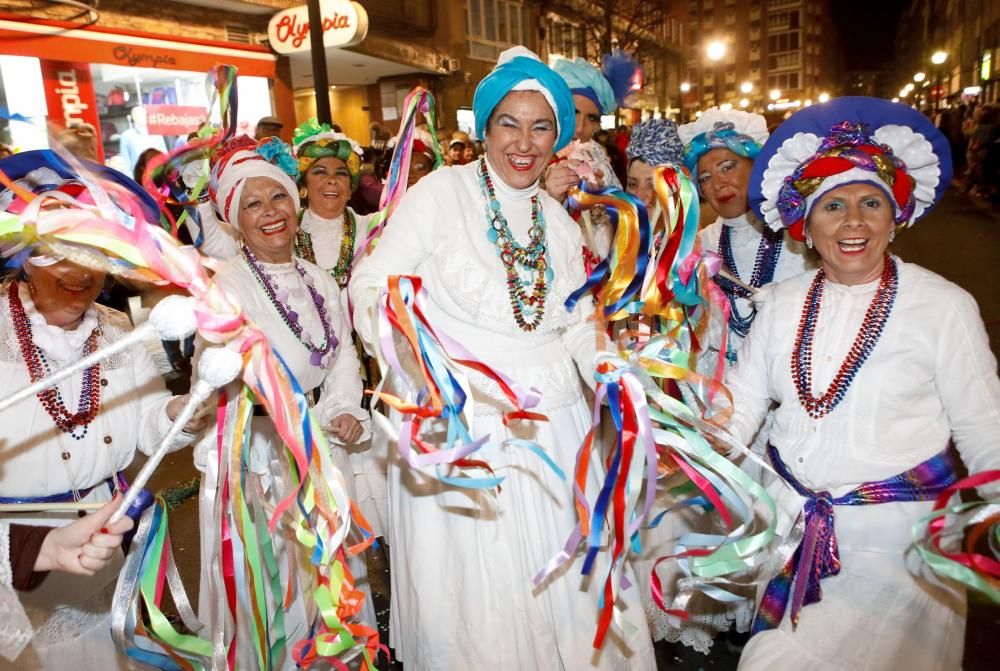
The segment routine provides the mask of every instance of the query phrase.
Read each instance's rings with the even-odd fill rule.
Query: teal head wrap
[[[485,140],[487,127],[490,116],[502,99],[510,92],[516,90],[537,90],[544,96],[554,111],[557,124],[557,139],[553,151],[559,151],[571,141],[575,130],[575,109],[571,92],[565,81],[550,68],[540,61],[536,55],[523,47],[515,47],[501,54],[497,67],[482,80],[475,91],[473,105],[477,137]]]
[[[581,58],[576,58],[572,60],[564,59],[557,60],[552,69],[564,79],[573,94],[584,96],[591,100],[602,114],[611,114],[617,106],[615,93],[605,76],[592,64]]]

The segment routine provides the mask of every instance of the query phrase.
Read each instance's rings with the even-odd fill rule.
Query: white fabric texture
[[[17,659],[34,635],[33,627],[28,619],[17,593],[13,588],[13,578],[11,565],[10,528],[6,522],[0,522],[0,657],[7,660]]]
[[[38,399],[32,398],[0,414],[0,426],[4,426],[0,456],[0,497],[40,497],[95,486],[84,502],[110,501],[111,491],[101,483],[130,464],[137,447],[148,455],[171,426],[165,407],[171,396],[141,342],[101,362],[101,377],[108,385],[102,386],[101,409],[83,439],[78,441],[57,429]],[[128,668],[126,658],[117,653],[110,638],[107,617],[117,571],[122,559],[121,554],[102,571],[90,578],[53,573],[37,589],[20,596],[37,635],[17,660],[8,664],[0,659],[0,669]],[[31,383],[10,318],[6,285],[0,285],[0,375],[7,396]],[[124,315],[99,304],[93,308],[99,330],[98,348],[121,339],[130,328]],[[70,513],[5,514],[3,521],[60,527],[78,518]],[[76,410],[83,374],[77,373],[58,385],[66,405]],[[80,350],[68,353],[72,359],[79,356],[86,338],[68,334],[66,340],[53,339],[62,347],[78,341]],[[37,312],[24,291],[21,297],[27,314]],[[60,456],[63,451],[71,455],[67,461]]]
[[[255,150],[239,150],[226,160],[222,168],[215,170],[216,186],[210,193],[217,209],[223,216],[226,222],[238,229],[238,217],[241,195],[248,179],[258,177],[268,177],[283,187],[292,199],[296,210],[300,207],[298,188],[294,178],[276,165],[265,159]]]
[[[351,341],[349,323],[341,307],[341,290],[326,271],[304,260],[297,260],[315,283],[316,289],[323,297],[333,331],[340,342],[332,366],[324,370],[310,363],[310,353],[293,334],[256,280],[244,258],[240,256],[221,266],[215,280],[238,301],[253,322],[265,332],[272,347],[279,352],[305,392],[321,386],[321,398],[313,410],[320,425],[325,427],[340,414],[348,414],[361,421],[364,432],[358,443],[370,437],[370,417],[361,407],[362,388],[356,351]],[[215,430],[212,426],[196,447],[195,464],[204,472],[200,500],[202,565],[207,566],[217,540],[215,533],[204,533],[214,527],[212,506],[216,496],[217,462]],[[291,264],[261,264],[278,288],[288,291],[288,306],[298,313],[304,337],[313,342],[323,342],[322,326],[305,283]],[[281,470],[275,465],[284,446],[269,417],[253,417],[249,470],[258,477],[264,495],[271,496],[272,474]],[[306,599],[300,591],[286,615],[286,630],[290,643],[307,637],[309,624]],[[374,627],[375,620],[363,555],[347,559],[359,589],[364,589],[366,597],[361,619]],[[349,496],[355,497],[347,451],[331,434],[326,433],[333,462],[344,474]],[[202,573],[199,615],[202,622],[211,622],[212,603],[208,596],[212,588]],[[237,668],[254,668],[256,658],[251,648],[242,644],[250,640],[241,634]],[[281,538],[274,543],[284,585],[289,580],[287,550]],[[274,668],[291,669],[296,666],[288,653]]]
[[[391,458],[390,483],[391,524],[390,539],[394,559],[392,574],[391,643],[408,671],[448,669],[653,669],[655,664],[637,585],[620,596],[624,619],[637,629],[630,635],[612,635],[598,654],[592,649],[601,579],[582,580],[579,561],[535,590],[531,578],[560,549],[575,522],[571,483],[559,481],[545,465],[525,450],[500,446],[510,436],[535,440],[568,473],[572,473],[575,454],[591,422],[579,371],[590,377],[599,336],[585,318],[591,306],[585,304],[567,313],[563,301],[584,279],[579,229],[555,200],[536,187],[514,191],[491,172],[496,194],[515,237],[527,241],[532,194],[539,196],[547,225],[547,248],[554,279],[546,300],[545,316],[536,331],[526,333],[516,326],[506,289],[505,272],[494,245],[487,239],[487,202],[480,188],[477,163],[437,170],[408,191],[374,251],[356,266],[350,285],[356,329],[369,349],[377,335],[372,321],[378,293],[390,274],[420,275],[428,292],[426,315],[436,328],[456,339],[484,361],[524,385],[542,390],[541,410],[550,421],[503,426],[502,413],[511,408],[498,388],[481,376],[470,375],[470,413],[473,436],[491,435],[488,444],[477,454],[506,478],[501,493],[444,487],[432,475],[416,471]],[[591,485],[598,478],[599,460],[594,461]]]
[[[812,419],[801,406],[790,371],[791,354],[805,297],[814,273],[801,274],[774,287],[726,380],[737,405],[731,428],[739,440],[750,441],[772,401],[777,404],[769,438],[794,476],[806,487],[840,496],[865,482],[878,481],[906,471],[942,451],[952,439],[970,473],[1000,466],[1000,383],[984,326],[970,294],[925,269],[899,261],[899,290],[884,332],[839,405],[823,419]],[[909,551],[913,523],[932,509],[933,501],[835,507],[842,571],[822,581],[823,601],[803,608],[797,631],[792,632],[787,614],[778,629],[756,635],[744,650],[740,669],[827,669],[925,671],[960,668],[965,620],[965,590],[934,575]],[[822,394],[836,374],[861,324],[879,282],[853,286],[836,285],[827,280],[813,346],[813,395]],[[779,533],[786,533],[801,510],[804,500],[779,480],[768,487],[779,508]]]

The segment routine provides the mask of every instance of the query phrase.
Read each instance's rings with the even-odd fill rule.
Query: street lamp
[[[772,89],[769,94],[769,98],[773,101],[777,101],[781,96],[781,91],[778,89]]]
[[[830,97],[830,95],[829,94],[825,92],[821,92],[818,97],[818,101],[821,103],[825,103],[829,101]]]
[[[682,82],[680,85],[680,90],[682,93],[686,93],[690,91],[690,83],[686,82]]]
[[[749,99],[745,98],[742,98],[739,103],[740,107],[742,108],[746,108],[748,107],[750,103]]]
[[[753,89],[753,85],[751,82],[747,81],[742,83],[740,87],[740,91],[745,94],[751,93]]]
[[[941,84],[942,70],[941,66],[948,59],[948,53],[942,50],[936,50],[931,57],[931,61],[935,68],[935,110],[940,110],[940,102],[942,95]]]
[[[713,75],[715,87],[715,106],[721,106],[720,85],[720,64],[726,53],[726,44],[720,40],[713,40],[706,45],[706,56],[715,66]]]
[[[913,81],[919,83],[923,82],[925,80],[926,76],[924,72],[916,72],[913,77]]]

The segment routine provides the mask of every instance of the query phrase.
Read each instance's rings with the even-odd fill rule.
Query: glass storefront
[[[49,147],[49,134],[78,122],[92,123],[97,130],[100,160],[130,175],[140,153],[150,147],[165,151],[186,140],[188,133],[197,129],[209,113],[218,122],[218,106],[208,109],[210,91],[206,87],[205,73],[103,64],[68,63],[21,56],[0,56],[0,108],[7,110],[0,120],[0,142],[23,150]],[[269,79],[265,77],[241,76],[237,78],[239,132],[252,134],[257,120],[273,113]]]

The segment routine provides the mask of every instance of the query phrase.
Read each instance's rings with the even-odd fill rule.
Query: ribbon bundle
[[[731,412],[732,399],[719,381],[724,363],[720,356],[714,379],[699,375],[693,367],[711,318],[729,316],[725,297],[711,279],[718,259],[701,255],[697,243],[698,213],[696,189],[684,171],[666,165],[655,169],[654,179],[659,209],[665,216],[650,223],[643,206],[634,198],[614,189],[595,194],[574,190],[570,204],[581,209],[603,204],[617,225],[611,252],[566,303],[570,310],[585,293],[594,293],[597,309],[617,335],[618,352],[600,355],[595,377],[597,384],[592,427],[578,452],[575,477],[575,496],[579,522],[562,549],[534,579],[539,584],[573,557],[581,540],[587,540],[582,572],[590,575],[602,548],[602,529],[609,526],[609,562],[605,572],[600,617],[593,645],[600,648],[612,621],[617,591],[629,587],[624,570],[627,555],[641,550],[640,530],[650,520],[660,473],[682,473],[689,485],[681,489],[699,493],[681,504],[707,500],[729,528],[727,535],[687,534],[678,539],[677,553],[657,560],[678,559],[689,578],[673,609],[667,609],[655,569],[650,580],[655,602],[667,612],[685,618],[684,606],[695,590],[726,601],[740,598],[724,587],[739,585],[721,576],[745,570],[774,537],[776,518],[774,504],[767,492],[706,442],[707,435],[731,451],[761,462],[719,428]],[[606,399],[614,436],[603,462],[607,475],[597,492],[586,491],[591,454],[599,446]],[[761,502],[767,522],[764,529],[751,534],[755,502]]]
[[[434,97],[430,92],[421,87],[416,87],[407,96],[404,102],[404,113],[391,160],[386,182],[383,188],[378,211],[369,219],[366,237],[354,258],[361,258],[381,233],[407,189],[409,171],[418,113],[424,115],[427,125],[431,130],[434,158],[433,170],[439,168],[443,163],[442,152],[434,131],[437,127]]]
[[[524,390],[508,377],[492,369],[455,340],[433,328],[425,314],[426,295],[419,277],[392,276],[380,295],[378,321],[380,367],[384,370],[391,369],[402,384],[409,386],[412,378],[420,388],[408,390],[415,403],[378,389],[375,394],[404,418],[398,431],[397,445],[401,458],[413,468],[438,467],[438,479],[449,484],[469,488],[487,488],[499,486],[503,478],[494,476],[487,463],[467,458],[489,441],[489,435],[473,440],[466,418],[466,403],[471,403],[467,381],[463,384],[462,367],[483,375],[497,384],[515,409],[502,417],[505,424],[518,420],[546,421],[545,416],[532,411],[542,398],[536,389]],[[442,420],[447,424],[446,449],[440,449],[421,438],[421,427],[426,420]],[[440,468],[447,464],[462,468],[477,468],[489,471],[490,477],[455,477],[444,474]],[[562,472],[540,447],[528,441],[511,440],[506,443],[531,450],[562,478]],[[394,337],[397,332],[405,342],[403,361],[414,361],[416,368],[403,366]],[[375,417],[391,435],[397,433],[384,416],[374,411]]]
[[[1000,500],[995,498],[991,501],[960,502],[949,506],[948,502],[956,492],[965,491],[1000,481],[1000,470],[988,470],[961,479],[944,490],[937,498],[932,512],[917,522],[913,528],[914,545],[921,558],[937,573],[957,581],[983,594],[996,603],[1000,603]],[[964,550],[952,551],[941,547],[947,540],[951,540],[965,531]],[[976,551],[976,546],[985,542],[992,556]]]

